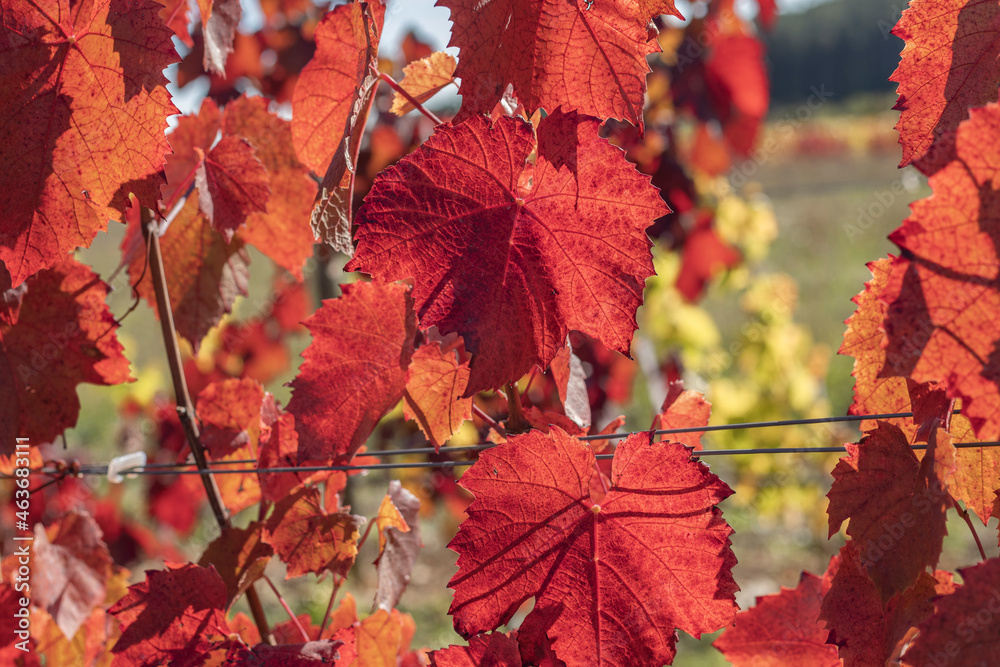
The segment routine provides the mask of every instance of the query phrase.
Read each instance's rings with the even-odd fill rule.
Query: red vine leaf
[[[228,528],[207,546],[198,563],[204,566],[214,566],[225,584],[227,593],[225,609],[229,609],[235,600],[241,596],[254,582],[263,576],[265,568],[274,552],[271,546],[262,541],[262,523],[254,522],[246,528]]]
[[[1000,24],[1000,8],[991,0],[913,0],[891,33],[906,41],[899,65],[889,79],[898,83],[899,100],[894,108],[901,112],[897,126],[902,152],[900,167],[914,163],[929,174],[948,159],[953,147],[951,134],[967,116],[969,108],[996,101],[1000,82],[1000,42],[995,31]]]
[[[300,161],[317,174],[325,173],[337,147],[343,137],[354,105],[358,98],[358,87],[368,75],[369,64],[378,47],[378,39],[385,11],[381,0],[357,2],[336,7],[327,14],[315,29],[316,51],[312,59],[302,70],[293,94],[293,117],[291,128],[295,148]],[[375,25],[369,30],[372,20]]]
[[[246,220],[246,227],[240,230],[241,238],[258,249],[301,281],[303,277],[302,267],[313,254],[314,237],[305,221],[309,216],[316,187],[309,177],[307,168],[299,162],[294,150],[290,123],[269,111],[267,97],[248,97],[244,95],[227,105],[222,115],[221,126],[225,134],[244,138],[253,146],[255,154],[267,173],[270,196],[266,201],[266,211],[252,210]]]
[[[509,86],[530,115],[540,107],[551,113],[561,108],[599,117],[625,120],[641,128],[647,73],[646,56],[659,51],[651,19],[665,13],[681,18],[672,0],[615,0],[610,2],[505,0],[483,4],[474,0],[438,0],[437,4],[450,9],[453,26],[450,46],[460,48],[459,63],[454,75],[462,81],[459,91],[463,98],[459,121],[481,114],[489,114]]]
[[[0,304],[0,402],[11,417],[0,422],[0,454],[14,453],[16,437],[26,437],[36,444],[51,442],[66,429],[76,424],[80,408],[76,390],[79,383],[113,385],[131,381],[128,362],[115,333],[118,326],[106,303],[109,288],[86,266],[69,257],[59,264],[33,275],[20,287],[2,293]]]
[[[444,52],[439,51],[421,59],[410,63],[403,68],[404,76],[399,85],[412,97],[422,104],[433,97],[439,91],[454,81],[455,70],[457,63],[454,57]],[[417,108],[397,91],[394,95],[391,112],[401,116]]]
[[[911,628],[929,617],[934,610],[930,600],[936,595],[950,594],[955,588],[950,573],[939,571],[933,576],[927,572],[920,572],[916,583],[905,591],[893,596],[884,604],[878,591],[866,572],[853,543],[849,543],[840,550],[840,566],[823,600],[821,618],[829,629],[830,643],[839,646],[839,655],[846,667],[863,667],[890,662],[897,659],[901,648],[900,643],[910,634]]]
[[[264,399],[264,389],[257,381],[247,378],[239,379],[233,378],[210,384],[200,392],[197,398],[196,412],[203,426],[202,439],[204,444],[213,458],[220,458],[248,444],[257,447],[261,431],[261,405]]]
[[[297,466],[298,446],[298,436],[295,430],[295,420],[293,415],[282,411],[277,420],[271,424],[270,437],[261,445],[257,466],[262,469],[279,467],[284,468],[293,468]],[[322,471],[310,473],[286,472],[282,473],[258,473],[261,490],[263,499],[273,502],[277,502],[299,490],[307,484],[327,480],[332,477],[342,480],[346,477],[345,472],[335,471]],[[343,482],[335,483],[331,480],[327,484],[342,489]]]
[[[846,321],[847,327],[839,353],[854,356],[854,400],[848,412],[859,415],[895,413],[914,411],[914,417],[889,420],[904,432],[910,442],[915,442],[918,436],[926,440],[926,436],[920,434],[921,425],[929,424],[929,417],[950,409],[950,401],[944,396],[939,383],[918,383],[904,377],[877,377],[881,367],[896,368],[905,360],[898,356],[899,348],[882,348],[884,335],[881,329],[887,308],[882,296],[893,270],[892,258],[879,260],[868,265],[874,278],[866,284],[864,291],[853,299],[858,306],[856,312]],[[957,469],[948,484],[952,494],[984,521],[990,516],[995,490],[1000,487],[1000,448],[960,448],[956,454]],[[974,442],[977,438],[966,415],[950,415],[950,433],[954,442]],[[863,432],[876,428],[875,420],[866,420],[860,423]]]
[[[911,204],[912,215],[889,238],[906,252],[894,262],[881,298],[889,304],[884,324],[888,340],[885,366],[879,375],[909,377],[918,382],[944,382],[950,398],[962,398],[963,415],[967,417],[981,440],[1000,440],[1000,372],[995,353],[997,336],[986,333],[995,330],[995,313],[1000,307],[1000,293],[995,286],[998,264],[997,242],[1000,238],[1000,203],[997,199],[995,182],[1000,175],[1000,144],[983,138],[1000,136],[1000,104],[973,110],[970,118],[959,127],[955,147],[958,159],[936,172],[929,181],[935,195]]]
[[[464,421],[472,418],[472,397],[462,398],[467,386],[470,373],[468,361],[459,363],[455,349],[442,350],[440,342],[432,342],[422,346],[414,353],[406,375],[406,388],[404,392],[404,418],[415,421],[436,450],[458,431]]]
[[[175,323],[178,333],[188,340],[196,352],[203,338],[231,309],[237,295],[247,296],[248,287],[248,258],[239,239],[228,245],[198,210],[198,194],[196,190],[188,198],[161,238],[160,243]],[[138,291],[151,305],[156,303],[150,275],[148,271],[137,286]],[[143,256],[133,257],[128,269],[133,284],[142,276],[145,263]],[[123,246],[130,242],[127,234]]]
[[[431,667],[521,667],[522,663],[517,641],[509,635],[498,632],[494,632],[475,636],[470,638],[467,646],[452,645],[429,653]]]
[[[65,0],[14,0],[5,4],[0,37],[0,69],[3,73],[4,104],[0,116],[0,175],[10,195],[0,198],[0,259],[10,272],[14,288],[38,270],[59,264],[76,246],[89,246],[97,232],[106,228],[108,219],[122,219],[130,191],[147,204],[159,199],[160,171],[169,148],[164,134],[169,116],[175,113],[162,70],[178,60],[171,39],[172,32],[158,15],[162,7],[153,0],[101,0],[88,4],[75,4]]]
[[[628,355],[645,279],[654,273],[645,228],[669,210],[644,176],[625,160],[621,151],[598,137],[598,120],[559,112],[548,116],[539,124],[537,146],[528,124],[505,116],[492,125],[482,116],[453,127],[441,127],[419,149],[380,174],[358,214],[357,253],[346,269],[364,271],[384,281],[415,277],[413,294],[422,327],[437,325],[443,333],[459,332],[473,357],[466,396],[517,380],[534,365],[546,368],[573,328],[593,335],[611,349]],[[538,156],[533,166],[526,159],[536,147]],[[421,201],[416,214],[409,202]]]
[[[782,588],[779,594],[757,597],[755,606],[736,615],[735,626],[726,629],[713,644],[736,667],[764,667],[780,665],[787,667],[837,667],[841,664],[836,647],[826,643],[828,634],[819,618],[821,604],[830,587],[830,581],[839,564],[839,559],[834,556],[825,575],[821,578],[804,571],[795,589]]]
[[[992,558],[982,563],[959,570],[964,583],[954,593],[935,599],[935,613],[919,626],[919,633],[911,646],[903,656],[904,664],[911,665],[933,664],[942,655],[951,667],[972,667],[991,662],[1000,651],[1000,624],[995,622],[1000,604],[1000,559]]]
[[[45,531],[36,523],[33,550],[33,575],[30,582],[32,603],[48,611],[65,637],[72,638],[88,618],[93,609],[104,602],[106,594],[106,584],[112,560],[99,527],[89,513],[73,510]]]
[[[833,470],[834,483],[828,494],[830,537],[837,532],[843,522],[850,518],[847,533],[858,546],[860,560],[884,601],[904,591],[916,582],[920,572],[937,564],[946,530],[946,511],[950,504],[944,480],[936,476],[931,455],[925,458],[923,465],[917,460],[904,433],[898,427],[880,421],[878,427],[858,443],[846,445],[849,456],[841,459]]]
[[[748,157],[754,149],[761,124],[769,107],[769,85],[763,55],[763,45],[757,37],[738,33],[712,36],[710,53],[705,62],[704,84],[708,89],[709,97],[723,126],[723,133],[728,143],[736,154]]]
[[[395,608],[410,580],[410,575],[422,544],[419,523],[420,499],[404,488],[398,480],[392,480],[390,484],[387,499],[397,511],[406,530],[399,526],[379,526],[380,548],[380,555],[376,562],[378,581],[374,603],[377,608]]]
[[[468,517],[449,546],[459,553],[459,570],[448,585],[456,591],[450,610],[458,632],[467,638],[507,623],[523,602],[533,596],[536,603],[519,630],[526,637],[549,636],[555,655],[568,664],[632,665],[669,663],[675,654],[676,627],[696,637],[734,622],[736,585],[730,571],[736,561],[728,543],[731,532],[716,505],[732,491],[702,464],[691,459],[689,449],[675,443],[653,443],[651,434],[633,434],[619,444],[613,462],[611,488],[598,506],[591,500],[590,479],[597,472],[592,449],[556,428],[548,435],[535,431],[515,437],[482,454],[460,483],[477,497],[467,510]]]
[[[651,430],[664,430],[707,426],[711,411],[711,405],[699,392],[684,389],[683,381],[678,380],[670,383],[667,394],[659,414],[655,416],[651,426]],[[703,449],[701,439],[703,431],[679,433],[657,436],[658,439],[678,442],[697,450]]]
[[[291,384],[293,393],[287,410],[294,415],[299,436],[298,463],[308,461],[349,460],[367,439],[381,417],[398,403],[403,394],[407,370],[413,351],[416,323],[408,288],[400,284],[378,285],[361,282],[342,286],[343,296],[338,299],[327,300],[320,309],[305,322],[313,337],[313,342],[304,352],[299,374]]]
[[[271,545],[279,556],[288,566],[286,579],[301,576],[309,572],[316,573],[329,572],[344,577],[352,565],[357,554],[358,518],[344,511],[328,514],[322,509],[319,493],[315,488],[305,488],[277,503],[264,528],[263,541]]]
[[[203,157],[195,174],[195,182],[198,188],[200,210],[228,242],[232,239],[233,233],[245,223],[249,215],[257,212],[264,213],[270,196],[267,172],[257,157],[253,147],[244,139],[233,136],[224,136],[207,154],[196,148],[196,153]]]
[[[127,595],[112,606],[107,612],[116,617],[122,627],[122,634],[112,649],[116,663],[130,667],[157,667],[164,664],[201,665],[205,654],[220,645],[229,632],[224,610],[226,601],[226,586],[215,570],[191,564],[165,563],[166,569],[160,571],[146,570],[146,580],[129,587]]]

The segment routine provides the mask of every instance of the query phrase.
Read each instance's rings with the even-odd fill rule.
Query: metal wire
[[[120,474],[149,476],[183,474],[266,474],[289,473],[340,472],[377,470],[434,468],[454,468],[474,465],[475,460],[457,461],[386,463],[331,466],[274,467],[261,469],[254,467],[228,467],[237,465],[258,464],[256,459],[211,462],[208,470],[193,469],[194,463],[153,463],[131,469],[120,470]],[[761,422],[756,422],[654,430],[653,435],[663,435],[806,425],[862,421],[871,419],[912,418],[913,412],[906,412]],[[818,447],[698,450],[692,454],[698,457],[736,455],[772,454],[833,453],[845,451],[843,446],[822,446]],[[468,453],[487,450],[498,446],[492,443],[468,446],[442,447],[435,451],[433,447],[367,452],[361,455],[380,458],[407,455]],[[34,470],[33,474],[58,475],[107,475],[107,465],[83,463],[69,472],[64,468]],[[622,439],[637,433],[649,433],[649,431],[631,432],[578,436],[579,440],[588,441]],[[955,444],[956,448],[1000,447],[998,440]],[[612,459],[614,454],[599,454],[596,459]],[[920,450],[926,449],[927,445],[913,445],[911,449]],[[12,479],[12,475],[0,475],[0,479]]]

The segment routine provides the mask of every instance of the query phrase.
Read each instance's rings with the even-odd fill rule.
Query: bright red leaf
[[[901,111],[897,126],[902,152],[900,167],[915,163],[926,173],[931,173],[949,159],[953,148],[951,134],[967,116],[969,108],[996,101],[1000,82],[1000,40],[995,33],[1000,22],[1000,7],[992,0],[912,0],[891,33],[906,41],[899,65],[889,79],[898,83],[899,100],[894,108]]]
[[[313,337],[313,342],[304,352],[299,374],[291,384],[294,392],[287,408],[295,417],[299,440],[298,461],[349,460],[365,441],[383,415],[396,405],[403,395],[407,369],[412,355],[416,324],[408,289],[400,284],[377,285],[360,282],[342,286],[343,297],[327,301],[306,323]]]
[[[730,573],[736,560],[729,546],[730,529],[715,506],[732,491],[700,462],[690,459],[690,450],[675,443],[654,443],[650,434],[634,434],[618,445],[613,463],[611,488],[598,506],[591,500],[590,479],[596,472],[596,458],[588,445],[556,429],[548,435],[531,431],[481,454],[479,461],[462,476],[461,484],[475,495],[466,520],[449,546],[459,553],[459,570],[448,585],[456,591],[450,610],[458,632],[467,638],[507,623],[523,602],[534,596],[536,603],[519,630],[523,637],[550,637],[555,655],[568,664],[632,665],[669,663],[675,654],[676,627],[696,637],[734,622],[736,585]]]
[[[769,105],[769,85],[763,55],[763,45],[755,36],[740,34],[724,34],[715,37],[711,43],[710,55],[705,62],[704,82],[728,143],[736,154],[748,156],[755,146],[760,127]]]
[[[208,99],[203,102],[199,115],[182,118],[169,140],[174,153],[168,157],[166,169],[167,185],[163,187],[163,197],[168,206],[187,191],[191,183],[196,184],[200,211],[229,242],[235,231],[243,225],[251,214],[264,212],[270,197],[270,189],[268,173],[251,144],[245,138],[226,134],[216,143],[217,132],[220,128],[220,113],[215,103]]]
[[[122,634],[111,651],[116,655],[116,663],[130,667],[158,667],[163,664],[201,666],[207,652],[220,645],[229,633],[224,611],[226,603],[226,586],[215,570],[191,564],[181,565],[166,562],[166,569],[159,571],[147,570],[145,581],[129,587],[128,594],[109,609],[108,613],[116,617],[122,627]]]
[[[1000,651],[1000,623],[996,622],[1000,607],[1000,559],[992,558],[985,562],[959,570],[964,584],[950,595],[935,600],[935,613],[919,626],[920,633],[904,656],[904,664],[911,665],[940,664],[943,659],[949,667],[974,667],[993,662]]]
[[[950,505],[944,480],[936,477],[931,455],[925,458],[923,464],[917,460],[905,435],[898,427],[879,421],[879,426],[856,444],[846,444],[848,456],[841,459],[833,470],[834,483],[829,493],[829,535],[834,535],[845,520],[850,519],[847,532],[857,545],[860,561],[885,601],[913,585],[921,572],[937,564],[946,530],[946,512]]]
[[[328,515],[321,505],[318,491],[313,488],[305,488],[275,504],[274,511],[264,526],[263,541],[271,545],[279,556],[288,565],[286,578],[298,577],[310,572],[316,573],[329,572],[343,577],[353,564],[357,554],[358,528],[358,518],[342,510]]]
[[[485,4],[474,0],[438,0],[437,4],[450,9],[453,26],[450,46],[459,47],[459,63],[454,75],[462,81],[459,92],[464,97],[458,121],[491,112],[509,84],[529,115],[541,107],[551,114],[559,108],[603,118],[619,118],[641,127],[648,66],[645,57],[660,50],[651,19],[665,13],[681,18],[672,0],[608,0],[604,2],[502,0]]]
[[[164,134],[169,116],[175,113],[162,70],[177,60],[170,29],[157,14],[162,7],[153,0],[108,0],[79,4],[66,0],[6,1],[0,26],[0,93],[4,102],[0,118],[0,175],[8,194],[0,199],[0,259],[10,272],[15,288],[36,271],[56,265],[78,246],[89,246],[98,231],[106,229],[108,219],[121,219],[131,191],[148,206],[159,198],[160,171],[169,148]]]
[[[306,643],[272,646],[266,643],[260,643],[251,648],[235,647],[228,654],[226,664],[252,665],[256,667],[318,667],[322,665],[345,664],[341,662],[342,641],[320,640]]]
[[[431,667],[521,667],[522,664],[517,640],[501,632],[485,633],[470,638],[467,646],[453,645],[429,653]]]
[[[415,420],[426,437],[437,449],[457,432],[465,420],[472,419],[472,397],[463,398],[470,375],[468,362],[459,363],[454,348],[443,351],[440,342],[432,342],[422,346],[414,353],[406,375],[406,388],[404,392],[404,415],[406,419]]]
[[[735,625],[727,630],[712,644],[736,667],[837,667],[841,664],[836,647],[826,643],[828,632],[819,618],[821,604],[830,587],[830,581],[839,564],[839,559],[834,557],[827,572],[822,578],[803,571],[795,589],[782,588],[778,594],[757,597],[755,606],[736,615]]]
[[[996,195],[996,183],[1000,175],[1000,144],[992,139],[1000,136],[1000,103],[975,110],[959,129],[956,140],[957,159],[929,179],[934,195],[911,205],[912,215],[889,238],[906,252],[893,262],[890,276],[880,298],[889,304],[884,323],[888,340],[885,366],[879,375],[909,377],[918,382],[944,382],[950,397],[962,398],[963,411],[981,440],[1000,440],[1000,368],[996,361],[996,313],[1000,311],[1000,291],[995,286],[1000,260],[996,245],[1000,235],[1000,203]]]
[[[518,379],[535,365],[546,368],[573,328],[593,335],[609,348],[628,355],[645,280],[653,273],[648,239],[643,230],[668,210],[645,176],[624,160],[621,151],[598,137],[598,120],[556,112],[539,123],[537,146],[528,124],[505,116],[492,125],[482,116],[453,127],[442,127],[415,152],[380,174],[358,214],[357,253],[346,269],[364,271],[384,281],[415,277],[413,294],[422,328],[437,325],[443,333],[458,332],[473,356],[466,396]],[[526,159],[536,147],[538,156],[533,166]]]
[[[118,326],[106,303],[109,287],[87,267],[70,257],[50,269],[37,273],[20,287],[3,293],[0,305],[0,402],[10,414],[0,424],[0,453],[13,453],[16,437],[28,437],[33,444],[51,442],[66,429],[76,424],[80,408],[76,390],[79,383],[113,385],[130,381],[129,366],[115,332]]]
[[[72,638],[94,609],[105,601],[106,585],[112,561],[98,525],[87,512],[72,511],[46,530],[36,524],[33,552],[31,587],[31,603],[47,610],[66,638]]]
[[[263,469],[276,467],[287,468],[296,466],[298,453],[298,436],[295,430],[295,417],[288,413],[282,411],[277,420],[271,424],[270,437],[261,445],[258,461],[258,467]],[[285,473],[259,473],[259,482],[263,499],[273,502],[279,501],[302,488],[305,484],[327,480],[332,477],[344,480],[345,472],[319,472],[305,473],[287,472]],[[333,486],[340,487],[344,486],[342,482]]]

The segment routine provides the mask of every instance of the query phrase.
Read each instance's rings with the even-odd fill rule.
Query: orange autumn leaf
[[[298,161],[293,144],[290,123],[268,110],[268,100],[263,97],[248,97],[244,95],[227,105],[222,113],[221,126],[224,134],[244,138],[254,147],[255,155],[267,172],[270,195],[266,203],[266,210],[253,210],[247,218],[245,227],[239,232],[242,239],[255,247],[301,281],[303,264],[313,255],[314,237],[307,223],[316,187],[309,177],[307,168]]]
[[[1000,7],[992,0],[912,0],[891,33],[906,41],[898,67],[889,79],[898,83],[899,98],[894,108],[901,112],[897,126],[902,152],[900,167],[913,163],[926,173],[931,173],[949,161],[954,148],[951,134],[968,115],[969,108],[996,101],[1000,82],[1000,42],[996,38],[995,31],[1000,20]]]
[[[470,374],[468,362],[459,363],[453,348],[443,352],[440,342],[432,342],[422,346],[415,351],[406,374],[406,388],[404,392],[404,418],[415,420],[426,437],[437,449],[456,433],[464,421],[472,418],[472,397],[463,398]]]
[[[131,381],[128,361],[116,336],[117,324],[106,302],[109,287],[90,269],[69,256],[63,262],[33,275],[20,287],[2,292],[0,303],[0,417],[0,454],[15,452],[15,437],[26,437],[35,445],[51,442],[66,429],[76,425],[80,409],[76,386],[82,383],[113,385]]]
[[[162,70],[178,60],[171,39],[172,31],[158,15],[162,6],[153,0],[100,0],[88,3],[72,3],[67,0],[13,0],[4,3],[0,42],[0,95],[4,101],[0,113],[0,177],[8,194],[0,198],[0,261],[7,265],[15,288],[40,269],[52,267],[78,246],[89,246],[98,231],[105,230],[109,219],[121,219],[131,191],[148,206],[158,200],[164,156],[170,149],[164,134],[169,116],[175,113]]]
[[[386,494],[381,501],[376,517],[379,543],[379,559],[385,551],[387,537],[386,529],[393,528],[403,533],[411,531],[409,526],[390,496]]]
[[[404,75],[403,79],[399,82],[401,87],[412,97],[422,104],[428,100],[446,86],[454,81],[455,70],[457,63],[454,57],[447,53],[438,51],[424,58],[410,63],[403,69]],[[394,92],[391,112],[401,116],[417,108],[398,92]]]
[[[273,547],[275,552],[287,565],[286,579],[301,576],[307,573],[329,572],[336,575],[344,576],[352,566],[357,553],[359,519],[343,510],[329,514],[322,508],[318,491],[314,488],[304,488],[277,503],[272,514],[265,523],[262,540]]]

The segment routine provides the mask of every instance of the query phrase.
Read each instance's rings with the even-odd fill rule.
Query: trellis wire
[[[345,472],[379,470],[433,468],[454,468],[474,465],[475,460],[363,464],[354,465],[253,468],[236,468],[227,466],[257,464],[256,458],[211,462],[208,470],[193,468],[194,463],[153,463],[130,469],[121,470],[119,474],[155,476],[160,475],[193,474],[199,475],[216,474]],[[912,417],[912,412],[770,421],[653,430],[653,435],[664,435],[807,425]],[[692,454],[699,457],[754,454],[833,453],[844,452],[844,446],[821,446],[813,447],[698,450]],[[378,458],[406,455],[465,453],[483,451],[498,446],[490,443],[467,446],[442,447],[435,451],[433,447],[366,452],[361,455]],[[81,465],[72,469],[43,469],[31,471],[36,474],[55,475],[107,475],[107,465]],[[589,441],[622,439],[637,433],[649,433],[649,431],[630,432],[577,436],[578,440]],[[955,448],[993,447],[1000,446],[1000,440],[965,443],[954,443]],[[595,457],[600,460],[613,458],[614,454],[600,454]],[[911,449],[924,450],[928,445],[913,445]],[[12,475],[0,475],[0,479],[11,479]]]

